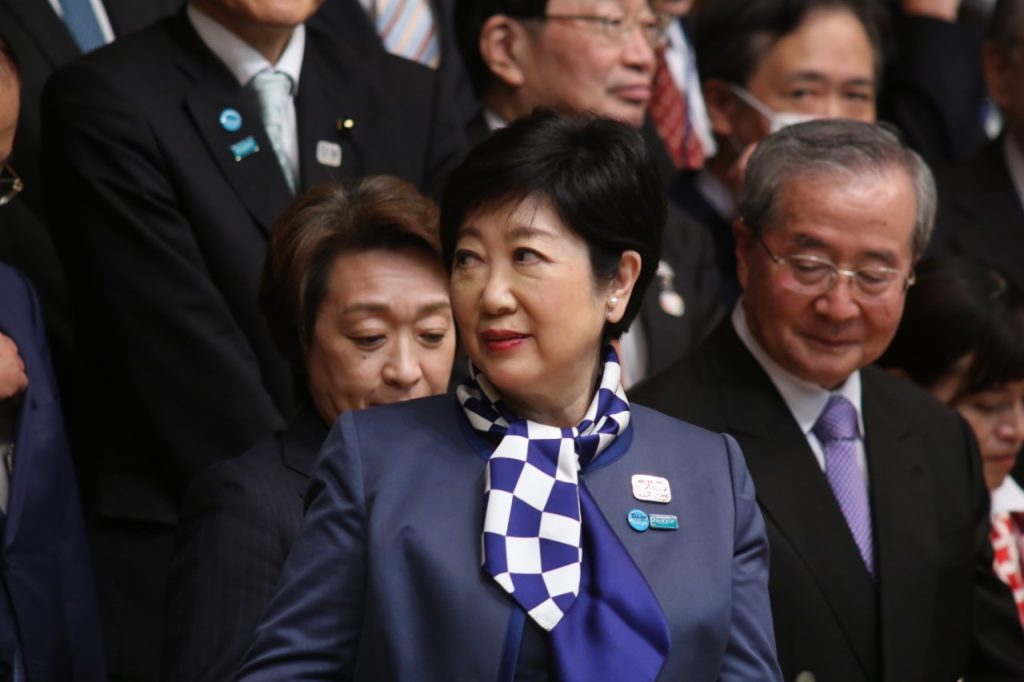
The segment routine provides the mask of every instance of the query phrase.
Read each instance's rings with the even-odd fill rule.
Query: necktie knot
[[[271,69],[266,69],[253,77],[252,84],[260,100],[261,107],[265,107],[270,103],[280,102],[284,97],[291,97],[294,83],[292,78],[286,73]]]
[[[851,402],[842,396],[832,395],[813,427],[812,431],[818,439],[824,443],[835,441],[854,440],[859,437],[859,428],[857,411]]]

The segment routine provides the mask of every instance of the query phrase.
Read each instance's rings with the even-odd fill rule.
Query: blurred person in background
[[[930,250],[932,254],[951,253],[987,263],[1008,278],[1018,291],[1024,291],[1024,145],[1024,0],[999,0],[994,8],[982,54],[988,91],[1002,115],[1004,126],[998,138],[988,143],[971,158],[950,166],[938,174],[939,202],[935,239]]]
[[[1024,624],[1024,581],[1021,558],[1024,547],[1024,490],[1009,474],[1024,445],[1024,297],[1004,275],[982,264],[956,257],[946,256],[923,261],[916,269],[917,281],[908,293],[903,316],[893,341],[877,363],[929,390],[937,399],[955,408],[971,427],[979,445],[985,481],[992,498],[992,538],[996,573],[1011,588],[1020,617]]]
[[[231,677],[250,643],[302,521],[304,496],[314,461],[332,423],[344,412],[445,392],[456,346],[434,203],[397,177],[376,176],[357,181],[350,190],[329,184],[312,188],[295,201],[274,227],[261,289],[261,303],[277,342],[310,390],[287,429],[270,436],[244,455],[214,465],[196,477],[186,494],[168,586],[163,678],[172,682],[220,682]]]

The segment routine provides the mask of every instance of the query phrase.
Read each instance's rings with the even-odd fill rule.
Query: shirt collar
[[[699,192],[721,218],[730,223],[737,217],[738,209],[732,193],[727,186],[723,183],[705,166],[697,173],[695,182]]]
[[[295,28],[290,39],[277,64],[272,64],[254,48],[223,26],[190,3],[187,7],[187,15],[200,38],[219,60],[224,63],[242,86],[247,85],[255,75],[268,69],[274,69],[285,73],[291,77],[293,82],[292,96],[298,93],[299,80],[304,53],[305,35],[305,25],[300,25]]]
[[[501,116],[489,108],[483,108],[483,116],[486,124],[490,132],[494,132],[507,126],[508,124]]]
[[[832,395],[839,395],[847,399],[855,407],[858,417],[858,429],[863,439],[864,428],[861,404],[862,390],[859,370],[850,375],[841,386],[831,391],[795,376],[783,368],[761,347],[750,330],[743,307],[742,296],[731,314],[731,321],[739,338],[765,371],[777,389],[805,436],[811,433],[816,422]]]
[[[1024,512],[1024,490],[1012,477],[1008,475],[1003,482],[991,495],[991,511],[993,514],[998,513],[1020,513]]]
[[[1024,205],[1024,152],[1022,152],[1020,144],[1013,138],[1012,134],[1008,133],[1004,135],[1003,146],[1003,153],[1006,164],[1019,200]]]

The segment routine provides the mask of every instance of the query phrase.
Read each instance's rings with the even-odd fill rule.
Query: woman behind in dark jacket
[[[360,180],[349,192],[340,186],[316,186],[297,199],[274,227],[262,283],[261,303],[277,343],[300,374],[298,385],[308,386],[308,396],[286,430],[273,435],[242,456],[216,464],[197,477],[187,492],[169,584],[163,671],[166,680],[223,682],[237,668],[273,591],[279,573],[302,521],[303,499],[315,458],[331,424],[342,412],[441,393],[446,389],[453,360],[455,337],[439,243],[436,205],[398,178],[378,176]]]

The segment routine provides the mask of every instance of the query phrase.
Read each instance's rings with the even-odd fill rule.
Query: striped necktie
[[[427,0],[376,0],[376,28],[387,50],[391,53],[423,64],[436,69],[440,60],[440,55],[433,14]]]
[[[284,139],[285,131],[285,109],[289,106],[293,88],[293,81],[289,75],[279,71],[268,69],[257,74],[252,81],[252,85],[256,92],[259,100],[264,126],[287,184],[292,194],[295,194],[297,185],[295,170],[287,152]]]
[[[88,52],[105,44],[105,39],[90,0],[59,0],[63,15],[63,19],[65,24],[79,48],[84,53]]]

